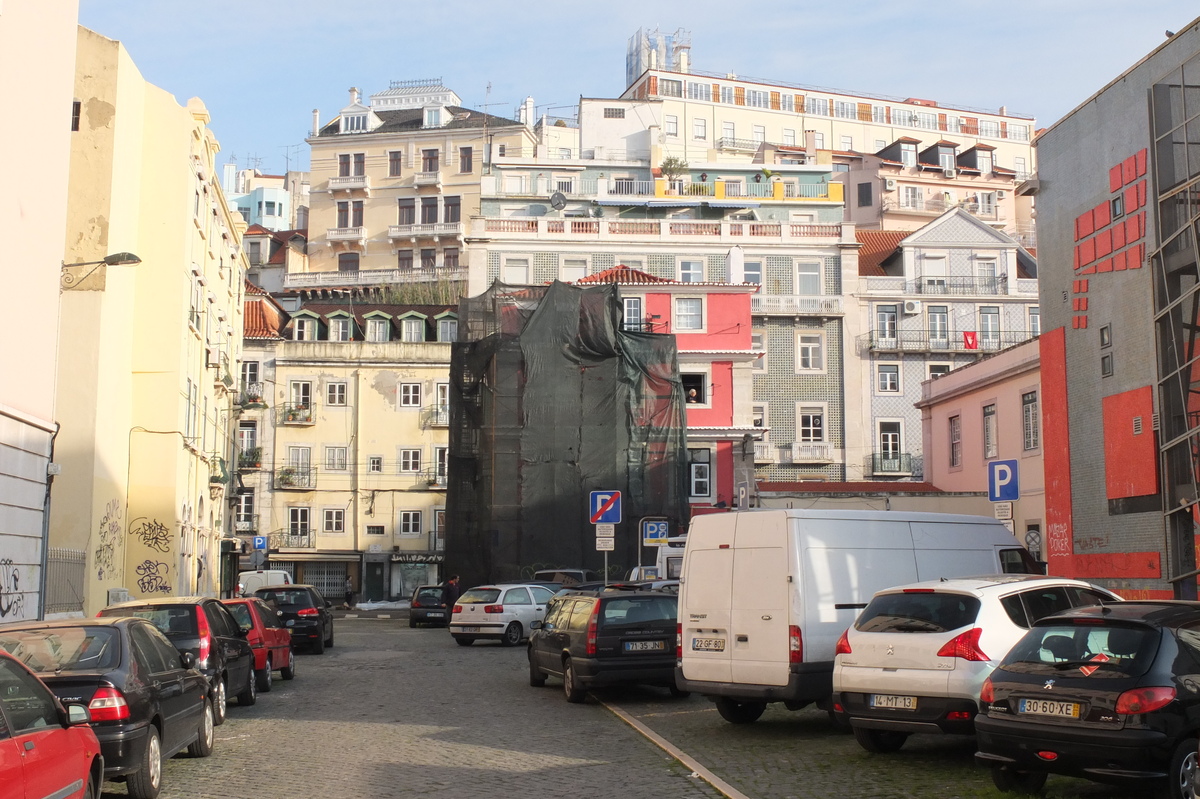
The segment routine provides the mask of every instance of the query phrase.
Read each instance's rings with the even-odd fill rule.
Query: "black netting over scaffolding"
[[[496,282],[486,293],[460,301],[459,341],[453,345],[451,365],[451,414],[446,543],[447,574],[459,573],[465,585],[529,578],[537,568],[580,567],[601,571],[604,563],[587,510],[590,491],[621,491],[622,516],[608,560],[610,576],[622,576],[634,565],[653,562],[653,552],[641,548],[640,521],[646,517],[668,518],[672,535],[686,531],[688,508],[684,394],[678,371],[674,336],[621,330],[621,301],[615,284],[581,287],[556,282],[544,287],[512,287]]]

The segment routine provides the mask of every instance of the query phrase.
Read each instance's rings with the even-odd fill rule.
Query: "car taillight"
[[[979,640],[983,630],[976,627],[955,637],[942,646],[936,653],[938,657],[952,657],[959,658],[969,661],[987,662],[991,659],[979,648]]]
[[[990,677],[983,682],[980,698],[982,704],[990,704],[995,701],[994,688]]]
[[[205,613],[202,608],[196,607],[195,612],[197,617],[199,641],[199,654],[197,666],[202,669],[207,668],[209,658],[211,651],[211,645],[210,630]]]
[[[795,625],[789,625],[789,663],[795,664],[803,662],[803,645],[800,627]]]
[[[589,656],[595,656],[597,653],[597,632],[599,609],[599,601],[593,605],[593,610],[588,622],[585,653]]]
[[[1176,698],[1176,690],[1171,687],[1147,687],[1126,691],[1119,695],[1115,708],[1116,712],[1123,715],[1133,715],[1151,712],[1163,708]]]
[[[504,607],[501,603],[497,605],[485,605],[483,609],[485,614],[499,614],[504,612]]]
[[[852,654],[852,650],[848,640],[848,629],[842,633],[835,646],[835,656],[838,654]]]
[[[411,607],[413,608],[417,608],[422,607],[422,606],[419,600],[414,599],[411,603]]]
[[[453,608],[453,613],[461,613],[462,611],[462,606],[459,604],[455,604]]]
[[[99,688],[93,696],[89,704],[90,717],[93,722],[100,721],[116,721],[128,718],[131,714],[126,700],[121,692],[112,686]]]
[[[297,616],[302,617],[315,617],[319,616],[319,610],[315,608],[302,608],[297,611]]]

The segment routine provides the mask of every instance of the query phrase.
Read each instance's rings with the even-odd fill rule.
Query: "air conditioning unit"
[[[946,178],[952,178],[956,177],[957,170],[953,168],[947,168],[942,172]]]
[[[1004,199],[1006,196],[1006,190],[996,190],[996,198],[1000,200]]]
[[[895,191],[897,187],[897,183],[896,179],[892,178],[886,178],[884,181],[884,191]]]
[[[922,301],[908,300],[904,302],[903,308],[904,314],[908,315],[919,314],[921,311]]]

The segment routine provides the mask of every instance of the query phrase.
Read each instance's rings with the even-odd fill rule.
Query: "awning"
[[[307,552],[299,552],[284,550],[270,550],[269,558],[272,563],[283,562],[295,562],[299,561],[310,562],[318,561],[335,562],[361,562],[363,553],[345,553]]]
[[[690,200],[680,199],[676,200],[668,199],[657,199],[646,202],[649,207],[697,207],[702,204],[702,200]]]
[[[746,200],[713,200],[706,203],[711,207],[732,208],[757,208],[761,206],[761,202]]]
[[[647,198],[625,198],[623,199],[599,199],[595,201],[598,205],[605,206],[644,206],[651,202]]]

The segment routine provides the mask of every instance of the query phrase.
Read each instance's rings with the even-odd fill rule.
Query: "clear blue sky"
[[[388,81],[440,77],[470,106],[506,116],[529,94],[541,111],[574,104],[580,97],[616,96],[623,90],[626,41],[640,27],[691,31],[693,64],[697,69],[889,96],[929,98],[940,103],[1035,115],[1039,127],[1048,126],[1164,41],[1166,32],[1183,30],[1200,12],[1195,0],[1020,0],[917,4],[872,0],[785,0],[775,3],[740,3],[727,0],[506,3],[460,0],[424,3],[413,0],[212,0],[190,5],[164,0],[80,0],[80,23],[124,44],[146,79],[172,93],[182,103],[196,95],[206,102],[225,162],[233,156],[243,167],[256,158],[263,172],[280,173],[287,167],[307,169],[307,137],[314,107],[325,122],[347,102],[349,86],[359,87],[365,95],[387,88]]]

